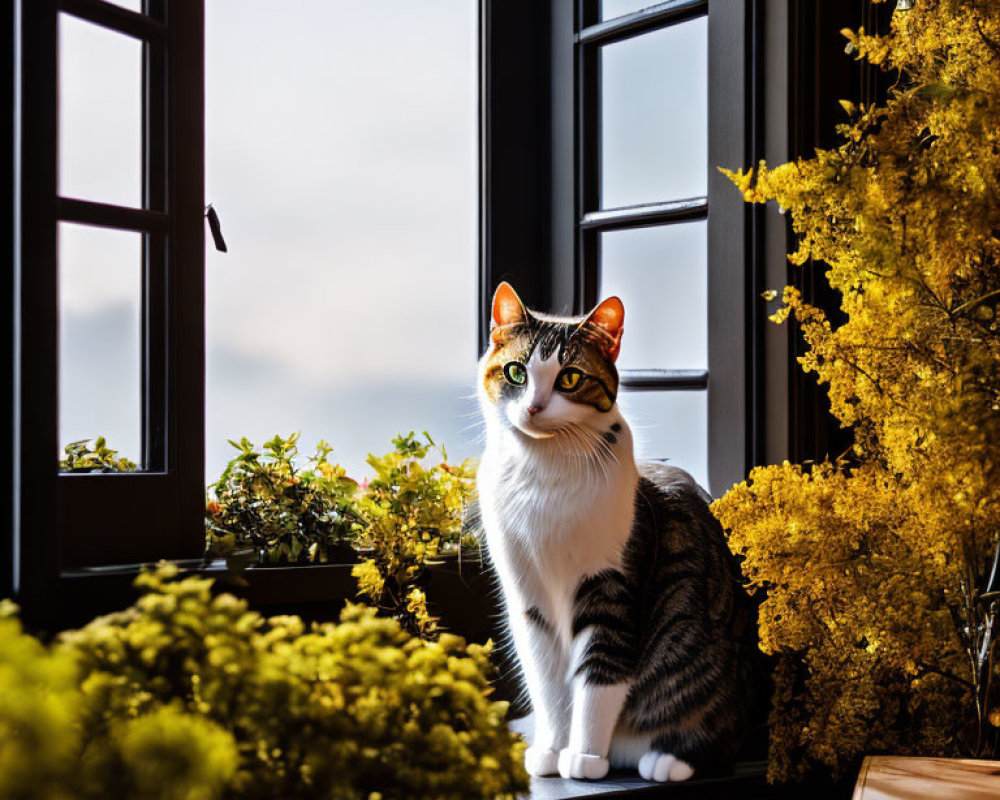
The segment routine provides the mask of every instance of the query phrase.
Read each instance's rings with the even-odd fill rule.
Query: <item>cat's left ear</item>
[[[588,326],[595,327],[607,336],[601,336],[600,344],[608,357],[613,361],[617,359],[620,351],[624,320],[624,307],[621,300],[616,296],[612,296],[601,302],[587,317],[580,327]]]

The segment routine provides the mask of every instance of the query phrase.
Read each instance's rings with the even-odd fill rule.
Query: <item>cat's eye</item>
[[[574,368],[566,368],[559,373],[556,380],[556,387],[559,391],[566,392],[572,392],[578,388],[584,374],[578,369]]]
[[[522,386],[526,383],[527,377],[526,367],[522,363],[515,361],[511,361],[504,365],[503,372],[505,378],[507,382],[515,386]]]

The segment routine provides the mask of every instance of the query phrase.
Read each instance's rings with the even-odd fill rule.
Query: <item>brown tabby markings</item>
[[[526,365],[537,348],[542,357],[549,357],[553,351],[557,351],[560,365],[579,368],[584,376],[578,389],[564,395],[571,401],[592,406],[603,412],[609,411],[614,404],[618,386],[618,375],[613,361],[607,357],[605,348],[610,338],[600,327],[581,318],[561,319],[543,318],[529,311],[525,321],[495,328],[491,334],[492,344],[484,371],[484,391],[494,403],[502,398],[515,396],[524,387],[515,387],[506,382],[503,375],[503,366],[513,360]]]

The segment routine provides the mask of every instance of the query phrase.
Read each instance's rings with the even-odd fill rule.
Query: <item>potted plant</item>
[[[357,561],[355,543],[366,525],[358,507],[359,483],[346,475],[344,468],[328,460],[332,447],[320,440],[305,469],[297,464],[299,433],[294,433],[286,438],[276,435],[259,449],[244,436],[239,442],[229,441],[238,453],[228,464],[216,482],[209,486],[206,508],[206,558],[223,557],[240,565],[256,564],[261,566],[318,563],[352,563]]]

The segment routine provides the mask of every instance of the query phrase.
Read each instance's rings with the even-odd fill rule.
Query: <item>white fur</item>
[[[650,750],[641,757],[638,764],[638,770],[642,779],[659,782],[680,782],[689,779],[693,774],[693,768],[686,762],[677,758],[673,755],[654,750]]]
[[[565,777],[597,779],[605,776],[610,764],[634,767],[665,755],[650,749],[650,739],[615,729],[629,686],[595,686],[574,675],[591,631],[583,631],[574,639],[571,629],[573,596],[582,578],[608,568],[619,568],[622,551],[631,533],[638,474],[634,459],[632,434],[616,405],[606,412],[570,400],[552,388],[560,368],[556,355],[544,360],[536,353],[528,362],[526,388],[518,400],[495,404],[481,393],[481,404],[486,423],[487,445],[477,474],[481,509],[489,550],[504,589],[512,635],[535,713],[535,738],[526,756],[526,766],[532,775],[561,774]],[[680,780],[682,762],[660,765],[658,759],[647,772],[653,780]],[[525,616],[528,608],[536,607],[554,629],[556,642]],[[615,422],[620,426],[612,446],[601,438]],[[532,415],[527,410],[532,404],[543,409]]]

